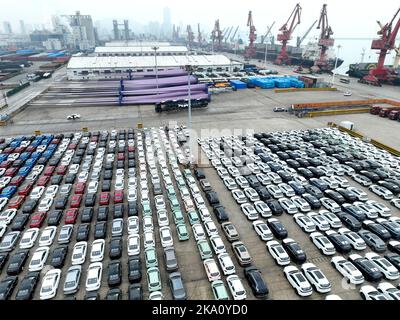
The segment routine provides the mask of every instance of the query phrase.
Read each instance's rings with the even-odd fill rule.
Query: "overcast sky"
[[[188,1],[180,0],[114,0],[110,1],[96,0],[34,0],[20,1],[0,0],[0,21],[6,20],[11,22],[15,30],[19,30],[18,20],[23,19],[27,23],[35,24],[50,23],[52,14],[73,14],[76,10],[80,10],[82,14],[90,14],[94,20],[110,20],[110,30],[112,19],[127,19],[141,23],[158,20],[162,23],[163,8],[167,6],[171,9],[172,23],[192,24],[193,28],[200,22],[203,29],[212,29],[215,19],[220,18],[221,28],[233,25],[240,25],[240,29],[246,29],[248,11],[252,9],[255,25],[260,35],[266,31],[266,27],[276,20],[274,34],[278,33],[278,28],[285,22],[298,0],[282,0],[278,1],[264,0],[249,0],[245,1],[221,0],[217,1],[213,0]],[[375,20],[380,20],[385,23],[391,19],[399,6],[399,0],[383,0],[379,1],[363,0],[302,0],[301,4],[303,8],[302,23],[295,32],[295,36],[300,35],[318,18],[323,3],[327,3],[329,19],[336,37],[375,37],[378,27]]]

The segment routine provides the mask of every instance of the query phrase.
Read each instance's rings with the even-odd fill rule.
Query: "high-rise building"
[[[170,37],[172,33],[172,27],[171,12],[169,7],[165,7],[163,10],[163,21],[162,28],[161,32],[163,36],[168,37]]]
[[[114,40],[120,40],[120,35],[118,26],[118,22],[117,20],[113,20],[113,34]]]
[[[8,34],[12,34],[12,28],[10,22],[6,21],[4,21],[3,24],[4,33]]]
[[[69,15],[70,21],[70,25],[72,30],[72,34],[74,43],[74,47],[79,50],[88,50],[93,48],[96,46],[95,37],[92,19],[90,15],[81,15],[78,10],[75,15]]]
[[[19,21],[20,27],[20,32],[21,34],[25,34],[27,33],[26,30],[25,24],[23,20],[21,20]]]

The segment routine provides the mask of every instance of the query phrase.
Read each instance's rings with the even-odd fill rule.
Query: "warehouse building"
[[[70,59],[67,68],[67,75],[69,80],[111,79],[127,78],[129,73],[142,72],[154,72],[157,62],[157,70],[161,71],[171,69],[183,68],[188,65],[195,66],[198,72],[234,72],[243,69],[243,64],[239,62],[230,60],[225,55],[190,55],[158,56],[156,60],[154,56],[114,56],[106,57],[74,56]]]
[[[143,46],[152,47],[156,46],[159,47],[164,47],[171,46],[171,43],[167,42],[147,41],[134,41],[128,40],[130,41],[116,41],[106,42],[105,45],[107,47],[139,47]]]
[[[96,47],[95,51],[95,55],[100,57],[117,56],[150,56],[155,54],[158,56],[184,55],[188,53],[187,47],[183,46],[165,46],[155,47],[158,49],[154,51],[154,47],[148,46],[134,46],[110,47],[104,46],[106,47]]]

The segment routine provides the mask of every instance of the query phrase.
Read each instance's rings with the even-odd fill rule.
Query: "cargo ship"
[[[373,69],[377,67],[377,63],[373,63],[371,62],[369,63],[361,63],[351,64],[349,65],[349,69],[346,73],[351,77],[359,78],[360,79],[367,75],[371,69]],[[395,85],[400,85],[400,68],[393,72],[397,73],[397,77],[395,81],[392,83]],[[388,65],[387,68],[392,68],[392,66]]]

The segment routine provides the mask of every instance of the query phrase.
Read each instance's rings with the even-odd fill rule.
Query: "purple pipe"
[[[143,89],[139,90],[129,90],[121,91],[124,96],[145,95],[152,95],[157,94],[157,88],[156,90],[152,89]],[[159,88],[158,93],[172,92],[181,91],[188,91],[188,87],[189,86],[185,85],[184,86],[180,86],[170,87]],[[194,91],[207,91],[208,87],[207,84],[194,84],[192,85],[191,86],[191,90]]]

